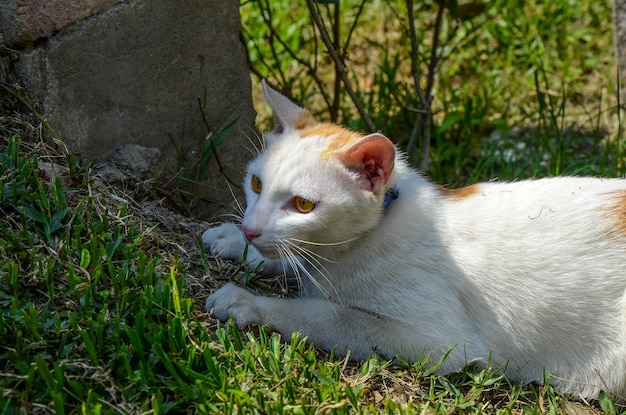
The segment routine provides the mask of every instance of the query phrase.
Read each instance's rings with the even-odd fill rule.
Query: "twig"
[[[22,88],[18,86],[4,81],[0,80],[0,84],[8,88],[10,88],[16,91],[17,91],[21,89]]]
[[[348,79],[345,71],[345,67],[337,53],[336,49],[334,47],[326,29],[321,20],[320,16],[315,7],[313,0],[307,0],[307,4],[312,18],[319,31],[323,41],[335,65],[337,72],[341,78],[348,93],[354,104],[371,132],[376,132],[377,130],[374,124],[362,105]]]
[[[222,164],[219,158],[215,144],[212,138],[213,134],[213,130],[210,126],[206,117],[200,98],[198,98],[198,104],[202,119],[205,126],[210,135],[209,142],[211,146],[212,151],[212,155],[214,156],[219,168],[220,172],[226,179],[230,184],[235,186],[241,189],[241,187],[237,182],[232,180],[227,174],[225,169]]]
[[[259,1],[259,6],[261,9],[261,16],[269,29],[270,29],[269,38],[270,43],[273,44],[275,37],[282,45],[282,40],[278,34],[274,30],[272,20],[272,15],[271,8],[269,4],[269,0],[267,0],[265,8],[262,7]],[[271,52],[274,61],[278,63],[277,69],[281,78],[284,84],[286,82],[285,75],[280,64],[281,60],[277,55],[276,48],[272,47]],[[287,52],[291,52],[290,48],[286,48]],[[295,59],[299,59],[295,56],[291,57]],[[264,11],[264,9],[267,13],[267,17]]]
[[[343,48],[344,51],[347,51],[353,34],[357,26],[358,21],[363,10],[367,0],[362,0],[360,4],[351,26],[348,32]]]
[[[422,151],[420,165],[420,169],[423,171],[427,170],[429,165],[429,156],[431,144],[431,121],[432,93],[437,69],[440,61],[439,46],[441,31],[441,26],[446,3],[445,1],[440,1],[433,31],[433,42],[430,51],[427,70],[426,86],[424,90],[419,82],[418,63],[418,48],[415,21],[413,14],[414,5],[412,0],[406,0],[407,12],[409,20],[409,27],[411,46],[411,70],[416,90],[422,106],[422,113],[418,114],[413,126],[407,150],[409,156],[414,152],[418,135],[421,130],[422,136]]]
[[[434,84],[434,80],[439,61],[439,57],[438,52],[440,37],[441,25],[446,2],[441,0],[439,9],[436,16],[435,25],[433,29],[433,44],[432,44],[430,57],[428,70],[428,74],[426,90],[426,94],[430,95]]]
[[[317,52],[314,54],[315,60],[313,64],[301,58],[283,39],[276,31],[274,28],[269,0],[266,0],[264,5],[259,4],[261,11],[261,16],[263,19],[270,32],[270,43],[277,42],[281,45],[291,58],[306,68],[308,74],[317,74]],[[318,76],[312,76],[313,80],[317,86],[325,103],[330,110],[333,106],[328,95],[325,91],[322,82]],[[287,78],[284,73],[280,70],[282,58],[281,60],[276,52],[276,48],[272,46],[271,50],[274,60],[277,64],[282,85],[288,85]],[[265,65],[270,71],[275,68]],[[259,51],[259,56],[261,56],[261,51],[257,48]],[[267,10],[267,15],[262,11]],[[314,43],[317,48],[317,42],[314,42]],[[289,97],[293,99],[295,97],[291,96]]]
[[[413,0],[406,0],[407,11],[409,27],[409,34],[411,45],[411,72],[416,90],[419,98],[422,105],[425,103],[426,99],[424,92],[421,87],[419,80],[418,71],[418,51],[417,38],[414,18],[413,15]]]
[[[334,18],[332,23],[333,33],[333,47],[341,52],[342,56],[339,57],[344,65],[344,53],[341,49],[340,40],[341,25],[340,2],[337,2],[334,6]],[[338,67],[335,66],[334,94],[333,99],[333,105],[331,109],[331,119],[333,122],[337,122],[339,118],[339,110],[341,98],[341,77],[338,71]]]
[[[429,157],[431,144],[431,119],[430,115],[432,104],[432,90],[434,85],[434,81],[439,62],[439,57],[438,53],[442,19],[445,8],[446,1],[441,1],[439,5],[439,9],[437,13],[435,25],[433,29],[433,41],[428,68],[426,91],[425,90],[426,102],[422,109],[428,111],[428,115],[424,115],[423,130],[423,138],[422,155],[420,163],[420,170],[425,171],[428,169],[430,161]]]
[[[418,135],[422,129],[422,119],[430,112],[426,101],[426,97],[419,81],[418,66],[418,51],[417,38],[414,18],[413,15],[413,0],[406,0],[407,13],[409,26],[409,35],[411,46],[411,52],[410,56],[411,64],[411,73],[416,91],[420,101],[424,114],[417,114],[412,130],[407,147],[407,153],[410,157],[414,152]]]

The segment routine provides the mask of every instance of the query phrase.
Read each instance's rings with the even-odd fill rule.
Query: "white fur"
[[[394,171],[382,191],[375,193],[357,187],[355,174],[337,158],[319,157],[330,142],[323,137],[301,138],[293,126],[300,108],[281,99],[279,93],[265,88],[269,103],[278,101],[283,132],[266,136],[269,147],[250,164],[245,185],[248,204],[241,226],[259,231],[247,253],[251,263],[263,262],[268,272],[284,270],[299,277],[303,286],[302,299],[282,299],[261,297],[229,284],[207,298],[206,308],[222,321],[232,317],[238,326],[250,323],[266,324],[286,335],[299,331],[320,348],[350,354],[353,359],[363,359],[375,351],[390,358],[400,354],[411,361],[426,354],[435,362],[453,348],[439,369],[442,374],[456,371],[470,363],[502,368],[513,382],[542,382],[545,373],[553,376],[550,383],[563,392],[593,399],[601,389],[626,397],[626,225],[619,222],[617,194],[626,195],[626,180],[563,177],[510,183],[494,182],[480,184],[474,194],[449,195],[409,168],[401,156],[396,155]],[[246,242],[240,229],[231,223],[206,230],[202,238],[212,254],[240,261]],[[303,215],[289,204],[295,194],[319,203],[313,211]],[[397,185],[401,193],[386,212],[381,211],[385,190]],[[252,174],[261,178],[264,188],[258,195],[249,188]]]

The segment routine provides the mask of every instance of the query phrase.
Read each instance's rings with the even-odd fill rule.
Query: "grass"
[[[0,117],[2,136],[0,151],[1,214],[0,231],[0,386],[0,412],[7,414],[30,413],[84,414],[193,413],[471,413],[559,413],[565,411],[580,413],[619,413],[608,397],[594,407],[561,398],[549,387],[511,385],[494,371],[476,371],[473,367],[449,377],[438,376],[422,363],[393,366],[375,357],[358,365],[318,352],[296,335],[287,340],[262,328],[240,331],[231,325],[218,325],[199,309],[208,291],[226,279],[248,279],[238,268],[208,261],[201,252],[196,234],[175,234],[142,216],[142,201],[128,198],[122,189],[110,188],[91,173],[89,166],[79,166],[72,157],[59,149],[35,120]],[[280,292],[276,280],[249,279],[251,288]]]
[[[620,413],[608,396],[592,406],[560,397],[549,387],[511,385],[493,370],[480,371],[470,368],[448,377],[438,376],[421,362],[396,366],[375,357],[360,364],[353,364],[316,351],[296,334],[289,340],[262,328],[240,331],[230,325],[218,325],[199,309],[208,291],[226,279],[248,279],[238,268],[210,262],[204,257],[195,234],[174,234],[142,217],[142,201],[127,199],[123,189],[109,188],[90,172],[90,166],[81,166],[48,140],[40,125],[31,120],[0,118],[2,137],[0,145],[0,212],[4,218],[0,225],[0,386],[0,412],[7,414],[30,413],[84,414],[193,413],[400,413]],[[251,288],[280,292],[276,280],[250,279]]]

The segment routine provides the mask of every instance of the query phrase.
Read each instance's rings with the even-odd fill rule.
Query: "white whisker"
[[[296,258],[298,258],[286,245],[281,245],[281,250],[290,263],[297,277],[302,281],[300,272],[304,273],[307,277],[320,291],[327,298],[329,297],[326,291],[312,275],[306,267]],[[303,283],[301,283],[301,287],[303,288]]]
[[[290,249],[285,246],[281,244],[281,250],[284,254],[290,265],[293,270],[296,279],[296,283],[298,287],[298,292],[301,296],[305,294],[304,289],[304,284],[303,273],[314,285],[318,286],[318,288],[324,295],[324,297],[328,297],[327,296],[322,287],[321,288],[315,279],[298,258]]]
[[[239,215],[239,221],[240,223],[243,218],[244,214],[245,211],[241,205],[234,192],[230,184],[227,179],[226,182],[230,193],[236,205],[235,209]]]
[[[358,239],[360,237],[358,236],[355,237],[344,241],[337,242],[325,243],[315,242],[297,239],[298,238],[290,238],[290,240],[296,242],[309,245],[320,246],[336,246],[349,243]]]
[[[252,138],[246,134],[243,135],[247,138],[247,139],[250,145],[253,147],[254,151],[251,148],[247,147],[246,148],[251,154],[254,157],[258,156],[261,152],[266,150],[265,149],[264,142],[261,136],[253,130],[252,132],[254,137],[255,137],[261,148],[257,147],[257,145]]]
[[[240,224],[243,218],[243,217],[237,213],[226,213],[218,215],[219,218],[224,218],[235,219],[235,221]]]
[[[246,151],[254,158],[258,156],[260,153],[259,154],[259,149],[254,146],[253,144],[253,148],[248,147],[250,146],[245,146]]]
[[[291,241],[303,243],[307,243],[293,238],[289,238],[288,244],[292,246],[300,251],[305,251],[307,255],[311,257],[313,260],[313,257],[328,263],[337,263],[337,261],[334,261],[323,256],[322,255],[312,251],[309,249],[299,245],[297,245],[292,242]],[[320,262],[316,260],[316,263],[322,266]]]
[[[304,293],[304,285],[301,273],[301,271],[307,272],[302,265],[295,255],[291,252],[282,244],[278,247],[281,253],[282,253],[281,258],[284,258],[286,260],[293,271],[294,277],[295,277],[299,295],[302,296]]]
[[[323,277],[327,284],[331,287],[337,301],[340,297],[330,278],[330,274],[320,261],[315,256],[316,254],[305,248],[297,245],[288,240],[284,241],[284,242],[297,252],[303,260],[307,262],[319,275]],[[323,294],[328,300],[330,298],[328,291],[322,287],[321,283],[313,277],[306,267],[302,267],[306,274],[309,278]]]
[[[299,262],[289,250],[281,244],[282,245],[276,245],[276,249],[280,252],[279,256],[283,270],[284,274],[287,275],[287,267],[285,262],[287,262],[290,267],[293,271],[294,278],[295,278],[298,290],[299,295],[302,296],[304,288],[299,268],[301,266]]]

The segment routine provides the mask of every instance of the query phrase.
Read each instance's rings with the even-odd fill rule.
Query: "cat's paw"
[[[202,241],[208,252],[211,256],[240,262],[246,247],[246,241],[243,233],[238,226],[232,223],[225,223],[214,227],[210,228],[205,231],[202,236]]]
[[[260,324],[261,314],[255,302],[255,296],[251,293],[230,283],[225,285],[207,298],[205,305],[206,311],[212,312],[213,316],[221,321],[226,322],[231,316],[235,324],[239,327],[254,323]]]

